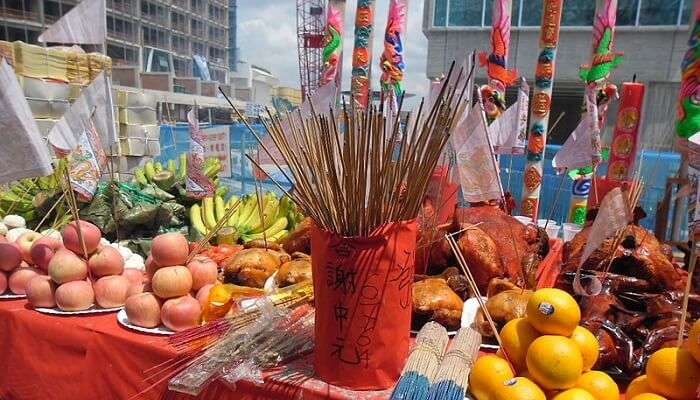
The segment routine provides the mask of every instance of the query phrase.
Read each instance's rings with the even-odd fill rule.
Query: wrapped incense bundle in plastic
[[[441,325],[434,322],[428,322],[420,331],[417,336],[416,341],[411,351],[401,376],[390,398],[392,400],[422,400],[427,398],[429,389],[435,378],[448,342],[448,337],[446,329]]]
[[[427,398],[430,400],[461,400],[465,398],[467,391],[470,371],[477,357],[481,342],[481,334],[470,328],[461,328],[458,332],[452,345],[441,363],[434,383],[431,387]]]

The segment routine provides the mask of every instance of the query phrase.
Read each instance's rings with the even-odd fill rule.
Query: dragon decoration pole
[[[540,40],[540,50],[535,75],[535,82],[530,119],[531,125],[526,154],[527,159],[524,176],[524,183],[521,210],[523,215],[537,219],[543,171],[543,166],[546,138],[548,128],[551,103],[552,90],[555,73],[555,63],[563,4],[563,0],[544,0]]]
[[[681,67],[681,83],[677,111],[676,134],[682,139],[687,139],[699,132],[700,132],[700,5],[700,1],[695,0],[694,12],[694,16],[691,22],[693,26],[688,43],[688,49],[683,59]]]
[[[380,61],[381,68],[383,72],[380,79],[383,99],[399,99],[402,95],[404,91],[402,83],[404,79],[405,66],[404,57],[404,40],[406,32],[407,18],[408,0],[390,0],[384,39],[384,49]]]
[[[493,122],[506,108],[505,95],[506,87],[511,85],[516,81],[518,76],[517,71],[507,69],[507,60],[510,42],[511,30],[511,20],[512,0],[494,0],[493,4],[492,19],[491,44],[492,49],[490,54],[483,52],[479,54],[481,65],[486,67],[489,81],[484,85],[480,89],[488,122]]]
[[[351,92],[355,107],[361,109],[365,109],[370,102],[371,90],[370,80],[371,72],[372,46],[372,41],[374,26],[374,17],[376,4],[375,0],[357,0],[357,6],[355,24],[355,39],[352,58],[352,67]]]
[[[327,8],[327,19],[324,36],[324,46],[322,55],[324,65],[320,84],[322,86],[331,82],[335,82],[338,92],[340,91],[342,74],[342,58],[344,25],[344,21],[346,4],[346,0],[329,0]]]
[[[591,188],[595,191],[595,174],[597,166],[601,160],[601,131],[604,130],[609,102],[618,97],[617,87],[608,80],[610,73],[623,59],[622,54],[614,51],[614,39],[616,22],[617,0],[597,0],[593,24],[592,58],[590,65],[585,65],[581,67],[579,75],[586,85],[586,90],[591,90],[595,92],[598,109],[598,123],[592,133],[592,173],[590,177],[582,176],[574,181],[572,188],[572,195],[570,204],[569,219],[573,223],[584,224],[585,220],[586,209]]]

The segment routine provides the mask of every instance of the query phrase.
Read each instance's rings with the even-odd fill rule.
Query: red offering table
[[[75,317],[49,316],[27,309],[25,300],[0,301],[0,392],[0,398],[9,400],[32,399],[127,399],[150,386],[144,379],[144,371],[167,360],[175,354],[168,346],[165,338],[133,332],[119,325],[115,313]],[[211,385],[196,399],[216,399],[257,400],[302,398],[306,400],[325,399],[386,399],[392,391],[376,392],[353,392],[334,387],[312,378],[312,355],[267,374],[265,384],[260,387],[248,382],[238,382],[235,391],[219,381]],[[168,391],[166,383],[162,383],[139,399],[192,399],[192,397]]]

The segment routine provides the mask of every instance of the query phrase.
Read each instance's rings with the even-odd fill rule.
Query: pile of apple
[[[14,242],[0,236],[0,293],[8,287],[13,294],[26,294],[30,307],[58,308],[64,311],[79,311],[88,309],[96,305],[103,308],[121,307],[129,295],[142,292],[145,282],[144,273],[137,269],[124,269],[124,259],[118,250],[113,247],[101,245],[101,233],[98,227],[86,221],[79,221],[80,230],[85,244],[84,250],[78,235],[78,225],[75,221],[67,225],[61,233],[46,235],[32,231],[23,232]]]
[[[202,308],[208,297],[210,289],[217,280],[218,270],[217,263],[205,256],[197,256],[187,263],[190,247],[186,237],[179,233],[172,232],[156,236],[152,242],[151,253],[145,261],[145,266],[149,291],[132,295],[126,300],[125,309],[129,322],[134,325],[147,328],[154,328],[162,325],[174,331],[181,331],[198,325],[201,317]]]

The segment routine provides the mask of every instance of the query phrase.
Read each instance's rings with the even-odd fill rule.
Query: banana
[[[173,159],[169,159],[167,162],[167,169],[174,174],[178,173],[177,172],[177,169],[175,161]]]
[[[278,233],[272,236],[269,240],[275,242],[276,242],[287,236],[289,233],[289,231],[285,229],[278,232]]]
[[[142,186],[146,186],[148,183],[148,181],[145,175],[144,169],[142,168],[136,168],[134,171],[134,177],[137,183]]]
[[[257,220],[255,225],[251,225],[250,229],[252,233],[258,233],[263,231],[270,227],[275,221],[275,217],[277,217],[279,210],[280,201],[275,198],[267,201],[263,209],[262,213]]]
[[[243,206],[242,200],[240,203],[238,196],[233,195],[226,204],[226,209],[229,209],[235,205],[237,208],[229,218],[228,223],[227,221],[227,226],[232,227],[237,227],[238,216]]]
[[[154,165],[154,169],[156,173],[159,173],[163,171],[163,166],[161,162],[156,162]]]
[[[187,153],[181,153],[179,156],[179,162],[178,171],[177,175],[178,179],[185,179],[187,175]]]
[[[226,212],[224,204],[224,201],[222,197],[218,195],[214,197],[215,215],[217,222],[223,219],[225,212]]]
[[[191,224],[200,234],[205,235],[207,234],[208,230],[205,225],[202,219],[202,214],[201,207],[197,204],[193,204],[190,209],[190,220]]]
[[[251,194],[244,197],[242,201],[242,208],[239,215],[237,226],[241,227],[247,224],[247,222],[255,211],[257,206],[257,197],[255,194]]]
[[[278,219],[266,230],[262,232],[244,235],[244,241],[246,242],[252,240],[267,238],[271,238],[278,234],[278,233],[286,228],[288,221],[286,217],[283,217]]]
[[[202,213],[205,225],[211,230],[216,224],[214,209],[213,198],[211,197],[205,197],[202,201]]]
[[[156,173],[154,166],[154,164],[152,160],[150,160],[144,165],[144,169],[145,175],[148,181],[152,181],[153,178]]]

